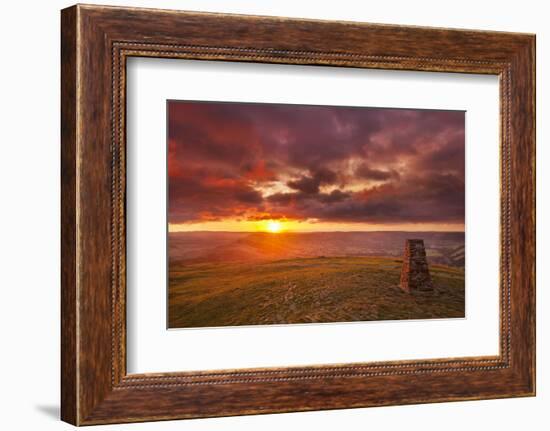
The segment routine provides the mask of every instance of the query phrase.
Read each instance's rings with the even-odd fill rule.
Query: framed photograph
[[[373,321],[465,317],[465,175],[465,112],[418,109],[364,108],[320,105],[208,102],[170,100],[168,104],[168,329],[262,325]]]
[[[62,420],[82,425],[528,396],[535,395],[535,35],[524,34],[81,5],[62,10],[62,155]]]

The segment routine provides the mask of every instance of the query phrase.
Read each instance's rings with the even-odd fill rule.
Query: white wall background
[[[72,4],[66,1],[49,1],[3,2],[0,19],[2,62],[0,66],[0,255],[0,315],[2,343],[0,358],[0,427],[10,430],[29,429],[52,430],[71,428],[57,419],[59,407],[59,91],[59,9]],[[550,95],[550,30],[546,2],[534,0],[494,1],[463,0],[459,2],[388,0],[382,2],[270,0],[158,0],[103,1],[106,4],[346,20],[537,33],[537,55],[538,221],[538,397],[532,398],[272,415],[99,427],[95,429],[177,430],[275,430],[288,428],[328,430],[337,429],[356,429],[465,430],[487,427],[501,431],[523,429],[541,430],[548,428],[550,397],[550,297],[543,289],[550,281],[550,271],[544,265],[550,258],[550,230],[544,220],[550,218],[550,195],[543,187],[550,184],[550,170],[541,168],[550,162],[550,151],[544,143],[549,139]]]

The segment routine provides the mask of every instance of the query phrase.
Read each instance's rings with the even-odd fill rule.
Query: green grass
[[[250,325],[335,322],[464,317],[464,270],[438,265],[431,265],[430,270],[435,288],[432,292],[406,293],[398,287],[402,261],[395,259],[371,257],[321,257],[275,261],[266,263],[209,263],[171,266],[169,278],[169,328]]]

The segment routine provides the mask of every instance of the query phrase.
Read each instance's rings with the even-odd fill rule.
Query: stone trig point
[[[433,290],[433,285],[429,271],[423,239],[406,239],[400,282],[400,286],[405,292],[420,291],[428,291]]]

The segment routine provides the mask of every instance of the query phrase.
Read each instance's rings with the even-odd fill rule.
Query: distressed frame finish
[[[79,5],[62,10],[62,153],[62,374],[61,419],[77,425],[388,405],[535,395],[535,35],[275,18]],[[125,137],[126,59],[131,56],[317,65],[365,68],[493,74],[500,76],[501,160],[500,355],[492,357],[475,357],[321,366],[127,375],[125,344]]]

